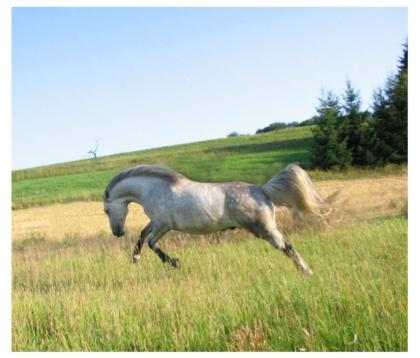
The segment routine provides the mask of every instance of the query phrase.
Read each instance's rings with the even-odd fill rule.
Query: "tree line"
[[[402,164],[407,162],[408,149],[407,134],[408,114],[407,110],[408,78],[408,43],[403,44],[403,54],[399,59],[396,73],[388,77],[384,85],[374,92],[370,111],[361,109],[361,104],[360,92],[355,89],[349,79],[346,83],[344,94],[340,98],[331,91],[323,92],[320,98],[316,116],[314,120],[315,126],[313,130],[313,143],[311,149],[311,162],[313,167],[324,169],[346,169],[352,165],[359,166],[380,166],[390,163]]]
[[[255,134],[260,134],[294,127],[301,127],[314,125],[316,117],[317,116],[314,116],[310,118],[309,119],[298,122],[299,121],[287,122],[274,122],[265,127],[256,130]],[[243,135],[236,131],[235,131],[228,133],[227,137],[235,137]]]
[[[257,134],[265,133],[277,130],[286,129],[284,128],[300,127],[312,125],[315,123],[315,118],[311,118],[300,122],[296,121],[286,123],[282,122],[276,122],[272,123],[265,127],[257,130],[256,133]]]

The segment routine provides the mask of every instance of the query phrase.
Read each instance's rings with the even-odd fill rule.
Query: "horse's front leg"
[[[133,263],[137,263],[140,259],[140,253],[145,240],[150,233],[152,232],[153,228],[152,222],[149,222],[145,228],[141,231],[139,239],[136,244],[133,253]]]
[[[156,253],[163,262],[168,263],[172,266],[174,267],[178,267],[179,265],[179,260],[176,258],[172,258],[160,249],[157,244],[157,241],[161,239],[169,230],[165,229],[166,230],[154,231],[153,231],[149,239],[148,240],[148,244],[151,249]]]

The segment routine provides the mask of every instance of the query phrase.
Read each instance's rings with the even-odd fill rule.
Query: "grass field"
[[[147,163],[163,163],[194,180],[210,182],[231,181],[242,181],[257,184],[262,184],[291,162],[298,162],[304,167],[309,165],[311,134],[311,127],[298,127],[258,135],[233,137],[209,141],[122,154],[99,158],[95,160],[87,160],[17,171],[13,171],[12,200],[15,209],[47,204],[85,200],[101,200],[104,189],[111,178],[124,168]],[[364,177],[381,177],[385,175],[393,175],[406,174],[406,168],[398,166],[372,170],[355,169],[345,172],[336,172],[310,171],[311,176],[316,180],[346,179]]]
[[[141,262],[136,266],[130,263],[132,242],[106,237],[83,238],[75,236],[63,241],[49,241],[37,236],[15,246],[13,260],[13,351],[47,350],[52,351],[82,350],[87,351],[361,351],[407,351],[407,220],[402,216],[375,220],[327,230],[305,231],[291,235],[290,239],[314,269],[315,275],[306,277],[299,273],[288,259],[265,243],[243,232],[229,235],[224,234],[205,240],[177,241],[177,236],[166,240],[165,248],[181,259],[182,266],[178,271],[163,265],[154,254],[146,249]]]
[[[375,170],[352,169],[346,172],[309,172],[323,197],[342,188],[328,227],[295,226],[285,210],[278,210],[278,225],[313,269],[315,275],[308,277],[298,272],[289,259],[266,243],[240,229],[203,237],[170,232],[161,242],[162,248],[181,260],[181,267],[176,270],[164,265],[145,245],[140,264],[131,264],[132,249],[139,230],[148,221],[141,209],[136,208],[129,213],[127,235],[120,239],[112,238],[100,201],[105,185],[120,169],[140,163],[162,162],[196,180],[211,181],[240,180],[260,184],[290,162],[308,163],[310,136],[309,128],[295,128],[263,135],[238,137],[119,155],[59,165],[14,172],[13,181],[13,235],[12,351],[407,351],[407,167],[391,167]],[[63,204],[75,200],[85,201]]]

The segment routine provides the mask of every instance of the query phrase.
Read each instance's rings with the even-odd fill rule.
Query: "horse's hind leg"
[[[170,264],[171,266],[176,267],[179,265],[179,260],[176,258],[172,258],[161,250],[157,245],[157,241],[161,239],[163,236],[168,230],[162,230],[160,231],[153,231],[149,239],[148,240],[148,244],[151,249],[157,254],[162,261]]]
[[[137,263],[140,259],[140,253],[145,240],[147,236],[151,233],[153,229],[152,222],[149,222],[147,226],[141,231],[139,240],[137,242],[134,249],[133,254],[133,263]]]
[[[299,270],[308,274],[312,274],[313,273],[308,264],[304,261],[293,247],[287,240],[283,238],[282,234],[277,230],[275,230],[265,235],[263,235],[263,239],[269,242],[271,245],[280,250],[293,260],[295,264]]]

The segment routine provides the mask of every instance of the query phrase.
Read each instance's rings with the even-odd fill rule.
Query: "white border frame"
[[[420,340],[416,337],[420,334],[419,319],[419,309],[416,301],[420,299],[419,290],[419,274],[420,261],[415,255],[420,252],[420,238],[415,236],[418,231],[419,195],[417,153],[419,153],[418,142],[420,114],[419,106],[415,106],[419,91],[417,91],[420,82],[419,71],[420,56],[419,52],[420,40],[418,36],[420,19],[420,1],[414,0],[287,0],[185,0],[179,1],[157,0],[40,0],[0,0],[0,148],[1,157],[0,164],[0,207],[2,220],[0,227],[0,261],[1,265],[0,286],[2,294],[0,308],[0,351],[3,357],[9,354],[43,354],[41,353],[11,353],[11,20],[11,13],[12,7],[404,7],[408,7],[410,73],[409,78],[409,244],[409,332],[409,339],[408,344],[409,354],[418,356],[420,352]],[[240,353],[188,353],[193,355],[210,356]],[[406,355],[406,353],[386,353],[387,355],[398,356]],[[382,353],[336,353],[340,354],[378,354]],[[160,355],[165,353],[141,353],[148,355]],[[263,353],[267,356],[273,356],[279,353]],[[303,354],[320,355],[324,353],[305,353]],[[180,356],[186,353],[171,353]],[[294,353],[280,353],[288,356]],[[89,354],[87,353],[68,353],[73,354]],[[111,354],[127,354],[125,353],[107,353]]]

